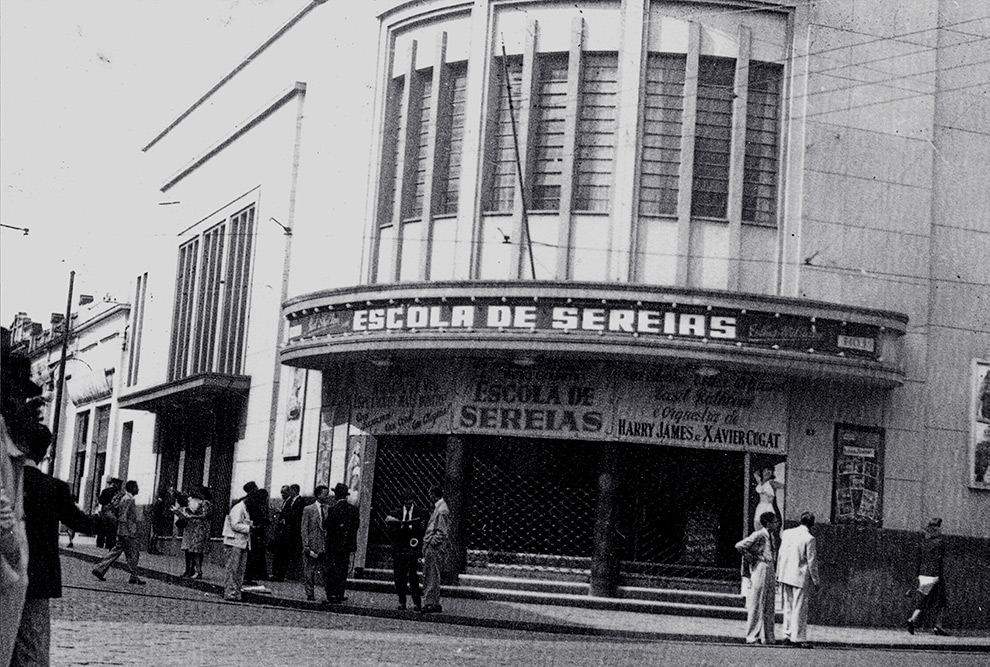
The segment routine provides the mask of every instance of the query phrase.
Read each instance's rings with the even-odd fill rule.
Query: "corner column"
[[[605,443],[603,447],[599,465],[598,484],[598,495],[595,510],[594,544],[591,569],[590,595],[600,597],[615,597],[619,574],[618,542],[615,527],[619,481],[619,458],[617,446],[613,443]]]
[[[451,561],[448,566],[444,584],[457,584],[458,575],[466,570],[466,546],[464,542],[462,528],[464,524],[465,490],[468,476],[469,456],[466,443],[461,436],[450,435],[447,439],[444,485],[444,496],[450,511],[450,525]]]

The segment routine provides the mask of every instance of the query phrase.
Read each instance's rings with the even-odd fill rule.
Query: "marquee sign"
[[[602,336],[603,342],[628,337],[661,340],[690,340],[813,352],[830,352],[875,359],[879,353],[880,327],[837,320],[697,304],[612,300],[593,300],[511,297],[495,299],[441,297],[434,299],[391,299],[383,303],[344,303],[289,315],[289,340],[382,334],[424,334],[441,336],[448,332],[484,332],[589,335]]]

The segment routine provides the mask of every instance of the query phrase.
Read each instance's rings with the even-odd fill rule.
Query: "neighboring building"
[[[955,626],[989,625],[979,606],[990,594],[990,485],[980,443],[990,439],[977,393],[990,367],[988,192],[978,167],[990,156],[984,53],[990,29],[976,6],[939,0],[818,3],[726,2],[438,0],[434,2],[310,2],[146,145],[178,241],[154,274],[177,277],[152,289],[140,346],[141,377],[124,389],[120,405],[157,414],[155,439],[141,451],[157,460],[156,491],[206,481],[225,497],[251,478],[266,486],[347,482],[363,516],[356,566],[383,567],[388,559],[384,515],[408,485],[423,497],[432,482],[445,482],[463,571],[543,572],[590,581],[593,594],[613,595],[617,586],[739,580],[734,542],[750,530],[760,504],[752,476],[769,467],[783,485],[774,499],[788,522],[807,509],[817,513],[827,586],[814,602],[817,622],[897,624],[914,571],[907,554],[928,516],[942,516],[953,545],[950,561]]]
[[[96,300],[82,294],[70,319],[62,402],[58,426],[54,424],[65,327],[64,314],[53,314],[50,328],[46,330],[41,323],[34,322],[24,313],[19,313],[11,327],[13,345],[22,347],[30,357],[35,380],[51,400],[46,407],[46,421],[53,428],[55,443],[44,466],[55,476],[68,481],[82,508],[89,512],[97,507],[98,496],[108,477],[154,479],[153,459],[151,469],[142,471],[140,462],[131,465],[131,446],[136,436],[154,433],[145,414],[120,409],[117,399],[126,363],[127,336],[131,304]]]

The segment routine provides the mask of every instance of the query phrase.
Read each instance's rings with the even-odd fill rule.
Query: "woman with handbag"
[[[941,529],[942,518],[933,518],[927,524],[919,551],[917,602],[914,611],[905,624],[909,633],[913,634],[923,612],[928,610],[933,623],[933,630],[936,635],[946,636],[950,635],[942,627],[942,616],[947,603],[946,591],[944,581],[944,563],[945,547]]]

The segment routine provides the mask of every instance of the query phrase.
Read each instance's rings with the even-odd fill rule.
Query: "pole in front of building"
[[[75,271],[70,271],[68,291],[63,333],[58,382],[56,389],[56,400],[54,410],[52,429],[54,444],[51,460],[51,475],[57,478],[57,470],[56,463],[58,448],[59,425],[63,400],[66,361],[71,320],[71,311]]]

